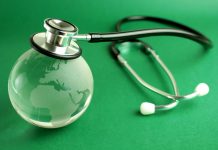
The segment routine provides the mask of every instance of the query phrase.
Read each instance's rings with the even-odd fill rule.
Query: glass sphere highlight
[[[93,94],[93,77],[90,69],[88,65],[82,56],[75,59],[67,60],[52,58],[42,54],[34,50],[35,49],[30,49],[19,58],[11,71],[8,83],[8,90],[10,99],[12,104],[14,108],[21,117],[30,123],[37,126],[47,128],[55,128],[62,127],[69,124],[73,122],[81,116],[85,111],[89,105]]]

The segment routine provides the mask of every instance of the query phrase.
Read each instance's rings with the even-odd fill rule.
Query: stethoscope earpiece
[[[209,92],[209,86],[205,83],[200,83],[200,85],[199,83],[195,89],[195,91],[198,95],[199,96],[203,96],[208,94]]]
[[[150,115],[155,113],[155,104],[147,102],[143,102],[142,104],[141,102],[140,109],[140,113],[143,115]]]

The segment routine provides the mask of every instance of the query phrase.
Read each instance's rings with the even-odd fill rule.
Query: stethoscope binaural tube
[[[152,49],[151,46],[144,42],[136,39],[134,40],[128,41],[116,42],[112,43],[110,47],[112,54],[113,55],[115,59],[117,59],[119,63],[123,65],[135,78],[143,87],[147,88],[156,93],[171,99],[172,101],[171,103],[162,105],[156,105],[152,103],[147,102],[143,102],[140,107],[140,112],[144,115],[149,115],[154,113],[157,111],[168,110],[172,109],[178,105],[179,101],[173,97],[167,97],[171,94],[169,94],[151,85],[143,80],[136,72],[128,63],[127,60],[122,57],[121,53],[122,53],[120,49],[115,46],[118,44],[133,43],[137,43],[137,44],[142,51],[147,55],[152,55],[154,58],[159,64],[165,72],[169,78],[173,87],[174,93],[176,95],[171,95],[174,96],[179,96],[179,93],[176,81],[174,77],[170,71],[166,66],[160,59]]]
[[[156,105],[152,103],[147,102],[143,102],[140,107],[140,112],[144,115],[149,115],[154,113],[158,111],[168,110],[172,109],[177,106],[180,101],[193,99],[194,98],[198,96],[202,96],[206,95],[209,91],[209,88],[207,84],[203,83],[198,84],[196,87],[194,92],[190,94],[185,95],[181,95],[179,94],[179,90],[175,79],[173,75],[166,65],[165,64],[152,48],[146,43],[142,41],[135,39],[136,40],[127,41],[115,42],[111,44],[110,48],[113,55],[118,61],[121,65],[125,67],[138,82],[144,87],[156,93],[172,100],[170,103],[161,105]],[[128,61],[121,55],[122,53],[122,49],[117,48],[118,43],[119,44],[124,44],[127,43],[136,43],[143,52],[147,55],[151,55],[154,59],[156,61],[157,61],[160,66],[167,75],[170,80],[171,83],[175,94],[171,94],[161,90],[155,87],[144,81],[128,63]]]

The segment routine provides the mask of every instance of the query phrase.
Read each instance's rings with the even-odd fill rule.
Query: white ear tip
[[[209,86],[205,83],[202,83],[198,84],[196,88],[195,89],[195,90],[198,94],[199,96],[203,96],[208,94],[209,92]]]
[[[155,105],[152,103],[147,102],[143,102],[140,106],[140,111],[142,115],[149,115],[155,113]]]

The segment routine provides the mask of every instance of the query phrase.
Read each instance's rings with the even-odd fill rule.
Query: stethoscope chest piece
[[[39,52],[52,57],[63,59],[74,59],[80,56],[82,52],[80,47],[73,41],[72,40],[72,36],[76,35],[78,30],[76,26],[65,21],[65,22],[55,19],[46,19],[44,22],[44,27],[45,27],[47,31],[45,32],[34,34],[30,39],[31,44],[33,48]]]

